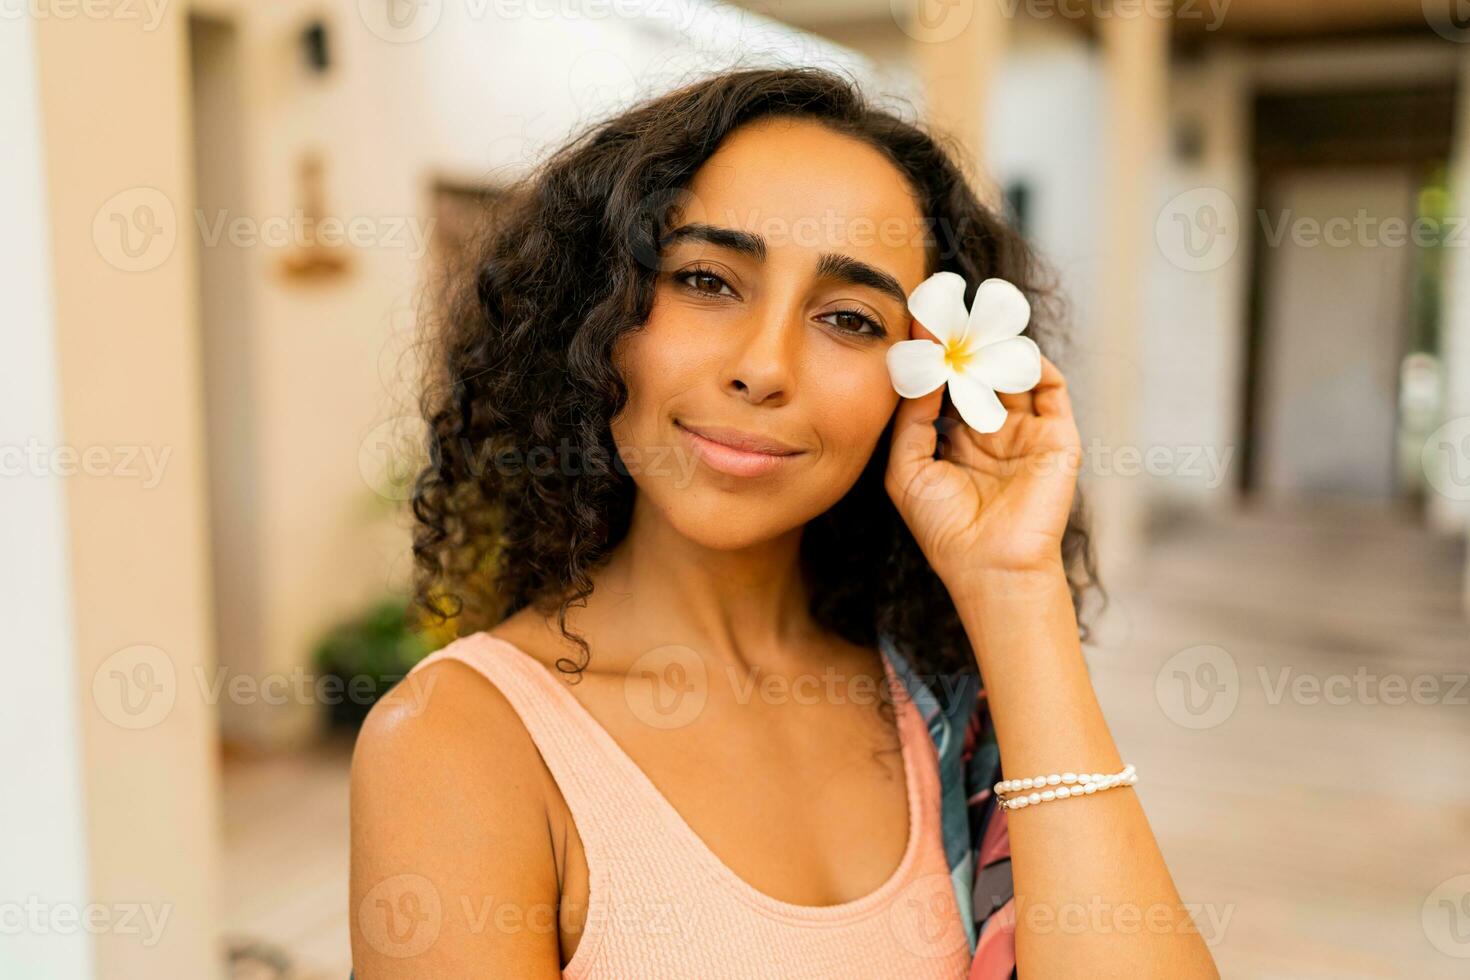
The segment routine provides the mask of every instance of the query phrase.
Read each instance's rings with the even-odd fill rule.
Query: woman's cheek
[[[854,454],[860,456],[859,465],[864,462],[892,415],[899,397],[893,389],[884,362],[880,360],[881,371],[874,370],[870,360],[865,358],[861,363],[850,365],[846,370],[825,372],[819,396],[813,401],[823,416],[813,421],[841,445],[853,448]]]
[[[670,438],[663,422],[670,405],[681,393],[697,386],[690,381],[716,369],[716,364],[709,351],[689,339],[692,331],[676,329],[673,323],[651,320],[646,328],[627,335],[621,340],[616,362],[628,389],[628,400],[622,416],[614,425],[614,437],[627,444],[638,445],[651,450]]]

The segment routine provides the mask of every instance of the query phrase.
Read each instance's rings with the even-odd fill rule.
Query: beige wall
[[[139,934],[113,930],[96,936],[96,971],[107,978],[210,977],[222,973],[214,934],[217,770],[214,716],[192,682],[193,670],[211,662],[200,403],[193,291],[195,258],[190,237],[180,234],[168,252],[168,206],[189,199],[182,15],[172,7],[153,31],[120,19],[38,19],[39,76],[47,166],[64,441],[76,448],[103,447],[120,465],[99,475],[80,473],[67,479],[71,568],[90,853],[91,901],[119,905],[138,903],[168,917],[156,945],[146,945]],[[120,461],[133,448],[167,461],[156,484]],[[139,227],[165,229],[135,256],[124,251],[117,220],[133,224],[132,246],[142,247]]]
[[[397,107],[411,97],[401,51],[369,35],[347,6],[328,19],[333,67],[326,75],[310,74],[300,53],[299,31],[315,7],[294,3],[272,5],[217,3],[208,8],[234,26],[234,57],[229,66],[211,58],[216,98],[235,103],[227,124],[238,156],[223,155],[208,134],[199,143],[202,175],[221,178],[187,229],[199,241],[204,269],[222,272],[205,297],[204,335],[218,340],[205,367],[207,385],[237,394],[214,405],[216,473],[248,480],[249,491],[215,495],[232,512],[216,517],[217,539],[230,550],[215,563],[220,573],[239,577],[219,586],[222,626],[222,666],[233,676],[289,692],[281,704],[258,697],[224,700],[221,706],[225,737],[258,745],[292,744],[310,736],[320,723],[320,705],[300,695],[299,678],[311,679],[310,649],[323,630],[382,596],[405,573],[406,536],[387,519],[387,499],[374,493],[374,451],[369,447],[365,477],[359,453],[378,423],[412,411],[408,394],[414,369],[406,354],[414,325],[413,304],[423,238],[428,232],[427,174]],[[341,248],[347,267],[341,275],[314,280],[289,278],[282,269],[297,251],[295,236],[269,238],[305,206],[299,165],[307,154],[318,154],[323,164],[323,203],[329,215],[363,224],[363,244]],[[239,225],[244,237],[215,236],[221,218]],[[225,410],[239,415],[240,426],[221,424]]]

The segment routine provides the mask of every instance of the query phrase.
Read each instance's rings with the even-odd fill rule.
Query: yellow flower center
[[[964,372],[974,358],[977,351],[960,340],[952,340],[945,345],[944,359],[947,367],[956,372]]]

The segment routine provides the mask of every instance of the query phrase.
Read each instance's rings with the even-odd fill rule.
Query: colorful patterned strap
[[[998,806],[992,788],[1001,776],[999,752],[984,690],[977,675],[946,675],[938,678],[948,696],[944,702],[885,637],[879,643],[926,722],[938,756],[941,785],[942,832],[956,900],[965,923],[974,955],[968,980],[1015,980],[1015,910],[1006,812]]]

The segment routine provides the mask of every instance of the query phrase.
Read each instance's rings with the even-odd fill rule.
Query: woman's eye
[[[734,291],[720,275],[706,269],[693,269],[673,275],[673,280],[687,290],[709,297],[735,296]],[[840,331],[859,336],[883,336],[887,333],[875,319],[855,309],[843,309],[820,315],[818,319],[830,322],[827,318],[837,318],[837,322],[831,324]]]
[[[729,289],[728,284],[717,274],[704,270],[691,270],[677,275],[675,279],[687,288],[708,295],[723,295],[722,290],[728,290],[732,296],[734,291]]]
[[[853,334],[881,336],[884,332],[878,323],[870,317],[855,310],[838,310],[824,315],[820,318],[835,317],[840,321],[833,324],[840,330]]]

